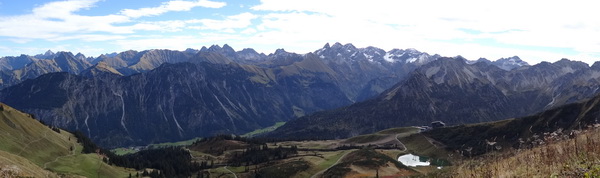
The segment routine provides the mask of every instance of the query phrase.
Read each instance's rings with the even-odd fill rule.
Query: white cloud
[[[243,13],[236,15],[226,17],[226,19],[222,20],[207,19],[191,20],[187,22],[190,23],[200,23],[203,25],[201,26],[192,26],[188,27],[191,29],[206,30],[227,30],[231,31],[233,29],[245,28],[251,25],[252,25],[252,20],[257,18],[258,16],[251,13]]]
[[[70,0],[64,1],[50,2],[34,8],[31,14],[12,16],[0,16],[0,36],[13,38],[13,41],[26,42],[32,39],[59,40],[78,38],[73,36],[93,36],[97,33],[124,34],[132,34],[139,30],[152,31],[172,32],[179,31],[185,26],[185,22],[179,21],[166,21],[152,22],[154,21],[143,22],[131,25],[121,25],[125,23],[135,23],[135,18],[143,16],[156,15],[171,11],[187,11],[195,7],[201,7],[216,8],[223,7],[226,3],[205,0],[193,1],[184,1],[178,0],[166,2],[159,7],[147,8],[143,8],[136,10],[123,10],[121,14],[111,14],[99,16],[87,16],[75,14],[79,10],[93,8],[99,0]],[[103,38],[109,40],[114,40],[115,36],[110,38]],[[102,38],[93,38],[94,41],[104,39]]]
[[[173,32],[181,31],[187,26],[187,22],[179,20],[175,20],[171,21],[163,21],[145,22],[139,23],[135,25],[132,26],[132,29],[139,30],[152,31]]]
[[[131,49],[136,50],[160,49],[183,50],[187,48],[193,48],[199,46],[203,41],[197,37],[193,36],[148,36],[150,37],[145,37],[138,39],[130,39],[132,38],[122,40],[118,40],[113,43],[118,46],[119,46],[122,51]]]
[[[59,44],[61,45],[57,45],[42,47],[22,47],[18,48],[10,47],[4,47],[0,46],[0,52],[6,53],[8,52],[16,54],[16,55],[25,54],[31,55],[44,53],[46,51],[50,49],[55,52],[60,51],[69,51],[75,53],[80,52],[88,57],[92,57],[93,56],[89,54],[102,54],[107,52],[104,48],[100,48],[96,46],[83,45],[79,45]]]
[[[165,2],[158,7],[145,8],[137,9],[125,9],[121,11],[121,15],[122,14],[128,17],[137,18],[147,16],[155,16],[160,15],[167,12],[174,11],[188,11],[195,7],[218,8],[224,7],[227,4],[224,2],[217,2],[206,0],[190,1],[174,0],[172,1]]]
[[[87,9],[93,7],[93,5],[100,0],[71,0],[69,1],[63,1],[51,2],[43,5],[39,7],[33,9],[33,15],[37,17],[44,18],[52,18],[63,19],[67,16],[71,16],[73,12],[78,11],[82,9]]]
[[[91,8],[99,0],[72,0],[70,1],[65,1],[51,2],[40,6],[33,9],[31,14],[15,16],[8,16],[0,17],[0,36],[27,39],[43,39],[58,38],[64,36],[73,35],[73,33],[110,32],[111,33],[132,33],[133,31],[124,27],[113,26],[116,23],[130,22],[129,18],[118,15],[94,16],[82,16],[73,13],[82,9]]]
[[[352,43],[358,46],[376,46],[388,50],[394,48],[415,48],[419,50],[451,56],[460,55],[473,59],[484,57],[492,59],[517,55],[533,63],[543,60],[557,60],[563,57],[588,61],[599,57],[600,41],[600,18],[594,2],[583,0],[564,1],[554,0],[540,0],[522,1],[516,0],[494,1],[464,0],[447,1],[425,0],[416,1],[362,0],[261,0],[259,5],[251,7],[251,12],[237,12],[233,15],[219,12],[220,18],[196,17],[192,20],[153,21],[151,17],[141,21],[137,18],[164,15],[169,12],[191,11],[194,7],[223,8],[227,3],[207,0],[172,0],[155,7],[122,10],[114,14],[98,16],[84,16],[77,13],[84,9],[94,8],[99,0],[66,0],[44,4],[33,9],[31,14],[0,17],[0,35],[10,42],[30,43],[38,39],[56,41],[70,40],[97,41],[116,41],[117,46],[131,45],[142,51],[144,46],[152,48],[182,49],[203,45],[227,43],[236,46],[251,47],[259,51],[268,53],[280,48],[299,53],[311,52],[328,42]],[[170,39],[169,33],[178,35]],[[148,36],[157,34],[166,36]]]
[[[257,33],[257,30],[253,28],[248,28],[240,32],[242,34],[252,34]]]
[[[90,34],[86,34],[82,35],[78,35],[62,36],[55,38],[47,39],[50,41],[55,41],[74,40],[80,40],[86,42],[87,42],[108,41],[126,39],[127,37],[128,36],[116,35],[108,35]]]
[[[487,1],[467,0],[445,1],[423,0],[419,1],[355,0],[331,0],[327,1],[309,0],[261,0],[261,4],[250,8],[257,11],[277,12],[263,17],[263,23],[257,27],[259,35],[252,39],[266,43],[272,40],[274,44],[279,44],[285,39],[289,39],[288,43],[309,43],[339,41],[344,41],[366,46],[371,45],[389,49],[413,47],[422,50],[427,50],[433,53],[460,54],[464,56],[472,56],[485,57],[493,59],[503,52],[505,57],[514,55],[528,56],[534,64],[542,60],[552,60],[564,57],[581,58],[582,55],[567,54],[563,51],[550,51],[557,48],[568,49],[587,56],[600,57],[596,51],[600,48],[600,39],[594,37],[600,34],[600,20],[593,1],[578,0],[574,1],[541,0],[523,1],[514,0],[498,1]],[[438,41],[471,41],[472,44],[441,42]],[[518,49],[519,46],[531,47],[539,50]],[[482,39],[490,39],[497,44],[489,44]],[[480,33],[467,33],[465,29]],[[498,47],[499,42],[504,47]]]

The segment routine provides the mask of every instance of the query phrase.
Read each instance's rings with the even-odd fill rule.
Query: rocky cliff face
[[[431,55],[412,49],[403,50],[399,49],[394,49],[387,52],[381,49],[375,47],[357,48],[351,44],[344,44],[336,43],[331,46],[327,44],[322,48],[313,52],[338,76],[340,76],[341,84],[340,86],[353,101],[361,101],[373,97],[389,88],[406,77],[407,74],[422,65],[435,60],[441,56],[437,55]]]
[[[0,58],[0,71],[6,71],[20,69],[24,67],[28,64],[33,62],[37,60],[37,59],[30,56],[24,55],[22,55],[17,57],[13,57],[7,56],[9,57],[4,57]]]
[[[176,64],[166,64],[150,72],[123,77],[116,75],[105,75],[101,77],[86,78],[66,73],[51,73],[3,90],[0,95],[0,100],[32,113],[48,123],[69,129],[81,130],[102,145],[112,147],[136,144],[137,145],[193,138],[199,136],[207,136],[219,133],[229,133],[240,134],[271,125],[306,113],[343,106],[350,103],[336,85],[326,78],[293,75],[287,76],[276,70],[260,68],[253,66],[228,65],[204,63],[192,64],[186,62]]]
[[[588,67],[585,63],[563,60],[553,63],[542,63],[533,66],[520,68],[508,71],[488,63],[467,64],[464,59],[448,58],[441,58],[415,70],[409,77],[378,97],[374,99],[330,111],[319,112],[312,115],[292,120],[271,134],[271,136],[300,138],[338,138],[354,136],[358,134],[369,133],[391,127],[419,125],[427,125],[433,121],[440,120],[450,124],[476,123],[529,115],[552,107],[574,102],[593,96],[598,93],[598,70],[594,67]]]
[[[23,66],[21,65],[13,65],[14,70],[8,70],[2,71],[3,74],[0,83],[0,88],[11,86],[27,79],[32,79],[44,74],[55,72],[65,72],[77,74],[92,65],[87,61],[78,59],[70,52],[66,52],[50,53],[51,51],[45,53],[52,59],[37,59],[28,57],[24,57],[26,61],[32,61]]]

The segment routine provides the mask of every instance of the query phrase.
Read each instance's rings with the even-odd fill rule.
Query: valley
[[[21,56],[32,61],[61,64],[56,71],[32,73],[31,78],[7,84],[0,92],[0,102],[4,102],[3,132],[2,136],[9,140],[0,146],[1,174],[40,177],[218,177],[462,177],[471,175],[516,176],[537,175],[530,170],[502,171],[508,164],[524,157],[521,152],[537,154],[542,150],[565,154],[566,144],[570,143],[591,153],[595,150],[581,144],[594,144],[594,126],[597,122],[600,67],[566,59],[530,65],[515,56],[494,61],[483,59],[472,61],[459,57],[442,57],[410,49],[385,51],[375,47],[357,48],[350,44],[336,43],[303,55],[280,50],[266,56],[250,49],[236,51],[229,45],[182,51],[161,50],[129,51],[92,58],[77,57],[68,52],[48,53],[46,57]],[[570,175],[595,174],[592,168],[581,174],[573,169],[544,172],[551,175]],[[11,65],[3,71],[28,70],[35,63]],[[545,146],[547,135],[570,134],[552,141],[560,146]],[[36,132],[17,129],[31,126],[35,122]],[[22,118],[29,122],[18,123],[12,120]],[[442,127],[430,124],[434,121],[444,123]],[[572,133],[585,133],[585,139]],[[572,161],[579,158],[567,155]]]
[[[383,177],[387,178],[574,177],[600,177],[600,37],[597,3],[590,1],[389,1],[211,0],[162,0],[140,1],[96,0],[41,0],[29,1],[0,1],[0,178],[360,178]]]

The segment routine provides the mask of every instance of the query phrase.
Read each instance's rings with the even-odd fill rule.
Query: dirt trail
[[[226,168],[228,167],[226,166],[223,168],[229,172],[234,175],[235,178],[238,178],[236,174],[232,171]]]
[[[43,168],[46,169],[47,169],[47,165],[54,162],[58,161],[58,159],[66,157],[73,156],[75,155],[75,146],[76,148],[75,142],[74,144],[72,140],[71,142],[71,146],[73,149],[69,151],[72,152],[68,155],[56,157],[53,161],[48,162],[44,163],[44,164]]]
[[[312,178],[316,178],[317,176],[322,174],[327,170],[338,164],[346,155],[354,151],[350,151],[348,152],[347,152],[343,155],[333,164],[329,167],[318,172],[312,176],[310,177]]]
[[[40,141],[43,139],[45,139],[47,136],[48,129],[45,133],[44,131],[44,136],[30,142],[25,145],[17,155],[22,156],[21,154],[33,143]]]
[[[402,147],[404,149],[400,151],[404,151],[403,152],[407,151],[407,149],[405,145],[398,139],[398,136],[401,134],[397,134],[396,133],[395,138]]]

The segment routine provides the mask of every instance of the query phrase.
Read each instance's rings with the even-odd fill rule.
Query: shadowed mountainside
[[[571,61],[564,59],[554,63],[543,62],[533,66],[523,67],[509,71],[501,69],[494,65],[482,62],[467,64],[463,58],[441,58],[417,69],[407,78],[375,99],[369,100],[333,110],[320,112],[293,120],[266,136],[300,139],[320,139],[345,138],[388,128],[415,125],[429,125],[430,122],[439,120],[451,125],[458,124],[484,122],[529,115],[550,108],[577,101],[594,96],[600,86],[600,71],[596,65],[589,67],[584,63]]]

